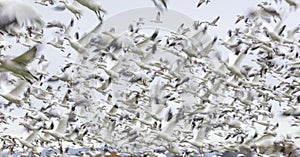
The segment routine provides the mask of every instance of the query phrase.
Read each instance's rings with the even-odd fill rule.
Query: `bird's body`
[[[86,50],[82,44],[77,41],[77,40],[70,37],[66,37],[63,39],[65,39],[69,42],[71,47],[79,53],[86,53],[87,50]]]

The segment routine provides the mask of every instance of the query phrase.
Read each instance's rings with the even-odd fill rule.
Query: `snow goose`
[[[80,8],[79,9],[79,5],[77,1],[73,1],[73,3],[69,3],[64,0],[60,0],[59,2],[64,4],[65,8],[66,8],[71,12],[74,14],[77,19],[80,19],[82,15],[82,12]]]
[[[152,0],[152,1],[156,8],[157,8],[162,11],[163,11],[163,8],[167,9],[167,0]]]
[[[39,130],[34,130],[26,139],[22,139],[15,137],[14,136],[13,140],[18,140],[22,145],[27,147],[28,148],[33,149],[31,150],[36,150],[36,146],[35,146],[32,144],[36,137],[37,137],[38,133]]]
[[[97,0],[76,0],[77,2],[86,7],[95,12],[98,18],[102,21],[102,16],[101,18],[100,12],[106,13],[106,10],[99,4]]]
[[[226,68],[232,73],[236,76],[240,78],[245,79],[245,76],[241,73],[240,69],[240,65],[241,63],[247,55],[247,50],[248,52],[249,46],[244,52],[240,52],[240,53],[236,59],[233,65],[228,65],[228,63],[224,62],[223,62]]]
[[[50,135],[55,138],[55,139],[60,140],[62,139],[67,141],[69,140],[65,135],[66,130],[67,128],[68,116],[63,116],[65,117],[61,117],[58,125],[56,129],[54,130],[47,130],[45,129],[41,131],[44,133]]]
[[[269,16],[270,16],[270,15],[274,17],[278,17],[281,21],[282,19],[280,15],[275,9],[276,8],[272,8],[271,6],[266,5],[262,3],[257,5],[258,6],[261,8],[260,12],[261,10],[260,14],[261,12],[260,16],[266,16],[264,15]]]
[[[162,23],[161,18],[161,16],[160,12],[157,12],[155,20],[151,20],[150,22],[157,23]]]
[[[0,3],[0,20],[1,18],[0,25],[0,29],[5,30],[9,30],[11,26],[16,27],[20,27],[24,25],[25,24],[30,23],[35,25],[40,28],[44,25],[44,23],[37,11],[31,6],[24,1],[20,0],[1,0]]]
[[[5,93],[0,93],[0,96],[6,99],[7,101],[8,99],[9,104],[14,103],[17,105],[21,105],[23,101],[22,100],[20,96],[20,95],[24,88],[25,82],[21,81],[16,87],[9,92]]]
[[[211,1],[209,0],[199,0],[199,2],[197,4],[197,8],[198,8],[203,4],[205,3],[206,5]]]
[[[206,23],[211,26],[217,26],[217,22],[219,21],[220,17],[219,15],[218,17],[216,17],[213,21],[209,22],[208,21],[200,22],[200,26],[202,23]]]
[[[91,40],[92,36],[100,30],[102,23],[99,23],[95,28],[88,33],[87,33],[82,37],[78,40],[76,40],[80,37],[79,36],[78,32],[75,34],[77,39],[75,39],[71,37],[67,34],[66,35],[64,39],[66,39],[69,43],[72,48],[78,52],[78,53],[83,54],[87,52],[87,49],[85,47],[87,43]]]
[[[19,56],[14,58],[15,59],[9,59],[5,57],[1,57],[0,60],[0,71],[8,71],[18,76],[20,76],[26,80],[31,83],[33,83],[34,80],[38,80],[34,75],[30,73],[30,72],[26,67],[27,64],[33,61],[36,55],[38,49],[37,46],[35,46],[33,47],[24,53]]]

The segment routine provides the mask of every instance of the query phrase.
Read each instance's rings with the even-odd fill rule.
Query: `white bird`
[[[220,17],[219,15],[218,17],[214,19],[214,20],[209,23],[209,25],[213,26],[217,26],[217,22],[219,21]]]
[[[55,38],[54,39],[46,43],[50,45],[51,45],[56,48],[61,49],[63,52],[64,50],[62,49],[66,49],[65,48],[63,45],[64,40],[63,39]]]
[[[87,33],[82,37],[78,40],[73,38],[68,35],[66,35],[65,39],[69,42],[70,46],[79,53],[82,54],[86,53],[87,51],[87,49],[85,47],[90,40],[91,40],[92,36],[100,30],[102,23],[99,23],[97,26],[88,33]],[[79,36],[77,32],[76,35],[75,33],[77,39],[78,37],[79,39]]]
[[[267,36],[268,37],[273,41],[277,41],[280,42],[281,41],[281,37],[275,32],[271,30],[267,29],[269,28],[263,27],[263,29]]]
[[[203,146],[203,142],[205,138],[206,134],[207,124],[202,124],[202,126],[199,126],[197,130],[196,130],[192,139],[185,139],[181,142],[185,142],[190,144],[198,148],[202,148]]]
[[[77,1],[73,1],[73,3],[69,3],[64,0],[60,0],[59,2],[63,3],[68,10],[74,14],[77,19],[80,19],[82,15],[82,12],[80,8],[79,9],[79,5]]]
[[[240,21],[246,18],[245,16],[241,15],[237,15],[237,21],[236,19],[235,24],[239,23]]]
[[[25,1],[19,0],[1,0],[0,3],[0,20],[1,18],[0,25],[0,29],[6,30],[7,32],[10,28],[8,27],[20,27],[24,25],[29,23],[34,24],[39,27],[41,28],[44,24],[44,23],[37,11],[29,4]]]
[[[123,34],[121,35],[110,42],[110,43],[105,49],[105,51],[110,52],[117,52],[122,49],[125,50],[133,50],[131,49],[136,48],[136,45],[131,37],[127,34]]]
[[[53,5],[55,1],[56,0],[38,0],[40,1],[35,1],[35,3],[45,6],[48,6],[48,4]]]
[[[95,12],[98,18],[102,21],[102,18],[100,14],[101,12],[106,13],[107,13],[106,11],[97,0],[76,0],[77,2],[86,7]]]
[[[269,6],[267,6],[263,4],[258,4],[257,6],[261,7],[261,14],[262,16],[266,15],[270,15],[274,17],[278,17],[281,21],[282,20],[281,15],[273,8]]]
[[[134,20],[134,22],[135,22],[137,26],[144,25],[145,23],[143,18],[139,17],[138,20]]]
[[[142,70],[134,72],[133,71],[129,71],[127,72],[133,75],[133,77],[128,81],[134,83],[140,81],[144,84],[148,84],[149,81],[150,83],[152,79],[151,77],[147,75],[147,73]]]
[[[155,20],[151,20],[150,22],[157,23],[162,23],[161,18],[161,13],[159,12],[157,12]]]
[[[78,39],[75,39],[69,36],[67,36],[63,38],[66,39],[69,43],[71,47],[75,50],[76,50],[76,52],[83,54],[87,52],[87,49],[83,47],[85,46],[78,41],[76,40]]]
[[[227,69],[236,76],[243,79],[244,78],[246,77],[241,73],[240,68],[241,63],[247,55],[247,52],[249,48],[247,48],[244,52],[240,52],[239,56],[236,59],[233,65],[228,65],[228,63],[224,62],[223,62]]]
[[[35,146],[32,144],[35,139],[36,138],[38,134],[38,130],[35,130],[25,139],[24,140],[16,137],[13,138],[13,140],[18,140],[22,145],[27,147],[28,148],[33,149],[31,150],[36,150],[36,146]]]
[[[65,116],[61,117],[61,118],[57,127],[54,131],[54,129],[52,130],[47,130],[45,129],[41,131],[44,133],[50,135],[56,139],[59,140],[64,140],[68,141],[69,139],[65,136],[66,134],[67,126],[68,116]]]
[[[216,17],[213,21],[209,22],[208,21],[200,22],[200,26],[202,23],[206,23],[211,26],[217,26],[217,22],[219,21],[220,17],[219,15],[218,17]]]
[[[48,22],[47,23],[46,27],[49,28],[56,27],[57,28],[64,29],[65,27],[65,25],[59,21],[55,20]]]
[[[39,80],[26,68],[27,64],[28,64],[34,60],[35,57],[36,59],[36,54],[38,49],[36,45],[29,50],[19,56],[14,58],[15,59],[9,59],[2,57],[0,60],[0,71],[8,71],[13,73],[13,74],[23,78],[28,81],[28,82],[33,83],[34,80]]]
[[[106,66],[100,65],[99,64],[98,68],[103,69],[110,78],[114,80],[115,78],[117,80],[119,77],[119,73],[116,72],[111,69],[108,69]]]
[[[14,89],[13,88],[10,92],[4,93],[0,93],[0,96],[4,98],[9,101],[9,104],[13,103],[17,105],[17,106],[21,105],[23,101],[22,100],[20,96],[20,95],[23,90],[25,86],[25,82],[21,81],[20,82]]]
[[[173,142],[177,140],[177,138],[173,135],[175,127],[178,122],[181,115],[181,111],[180,111],[181,109],[180,108],[177,114],[173,116],[169,116],[171,112],[168,113],[168,118],[172,118],[170,119],[169,119],[165,125],[166,126],[163,126],[161,131],[151,130],[150,133],[154,133],[157,137],[163,139],[168,142]]]

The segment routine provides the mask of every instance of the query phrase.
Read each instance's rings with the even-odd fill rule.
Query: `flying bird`
[[[206,23],[211,26],[217,26],[217,22],[219,21],[220,17],[219,15],[218,17],[214,19],[214,20],[210,22],[206,21],[200,22],[199,26],[200,25],[203,23]]]
[[[159,12],[157,12],[155,20],[151,20],[151,22],[156,23],[163,23],[161,20],[161,13]]]
[[[0,59],[0,71],[7,71],[11,72],[15,75],[19,77],[23,78],[32,84],[34,82],[32,81],[39,80],[25,67],[30,63],[36,58],[36,54],[38,49],[37,46],[35,46],[30,49],[17,57],[16,57],[13,59],[9,59],[6,57],[2,56]]]
[[[296,1],[292,0],[285,0],[290,6],[291,7],[297,9],[298,7],[298,3],[297,5]]]
[[[199,8],[202,4],[206,3],[207,4],[211,1],[209,0],[199,0],[199,2],[197,4],[197,8]]]
[[[42,27],[44,24],[43,19],[42,21],[40,14],[29,4],[25,2],[27,1],[17,0],[1,0],[0,3],[0,30],[4,30],[9,32],[12,29],[19,28],[24,25],[30,23],[30,24],[34,24],[39,27]]]
[[[73,1],[73,3],[69,3],[64,0],[60,0],[59,2],[63,3],[65,7],[66,8],[75,15],[77,19],[80,19],[82,15],[82,12],[80,8],[79,9],[79,5],[77,1]]]
[[[25,86],[25,82],[23,81],[19,81],[21,82],[17,85],[16,86],[15,88],[8,92],[4,93],[0,93],[0,96],[4,98],[8,101],[8,104],[12,104],[13,103],[17,105],[18,106],[20,106],[22,103],[23,102],[21,97],[19,96],[21,96],[21,92],[23,91]]]
[[[161,11],[165,10],[164,9],[164,8],[167,9],[168,8],[167,4],[167,0],[152,0],[152,1],[156,8],[157,8]]]
[[[99,19],[100,20],[102,21],[102,18],[100,13],[102,12],[106,14],[107,12],[97,0],[76,0],[77,2],[91,10],[94,11]]]

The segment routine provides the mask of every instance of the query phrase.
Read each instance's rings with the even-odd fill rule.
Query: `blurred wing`
[[[220,18],[220,16],[218,16],[218,17],[214,19],[211,23],[215,25],[216,25],[216,24]]]
[[[80,3],[79,3],[75,0],[74,0],[71,5],[75,6],[76,8],[80,8],[81,7]]]
[[[162,3],[165,8],[168,8],[167,4],[167,0],[161,0]]]
[[[247,54],[247,50],[248,51],[250,47],[247,48],[247,49],[242,52],[241,51],[238,57],[237,57],[234,63],[234,67],[235,65],[238,69],[240,66],[242,61],[243,61]]]
[[[64,116],[66,117],[62,117],[59,122],[58,127],[57,125],[56,131],[60,133],[65,133],[67,126],[68,116]]]
[[[97,34],[100,30],[102,25],[102,22],[100,22],[95,28],[88,33],[87,33],[81,38],[80,39],[78,42],[81,44],[88,44],[89,41],[96,32]]]
[[[21,95],[20,94],[23,90],[25,86],[25,82],[21,80],[19,84],[12,90],[11,89],[10,94],[17,96]]]
[[[37,47],[36,46],[32,47],[32,48],[21,55],[17,57],[12,60],[13,61],[25,66],[29,63],[32,62],[36,55],[37,49]]]
[[[37,129],[36,131],[35,129],[25,140],[30,143],[34,141],[33,140],[37,137],[38,133]]]

